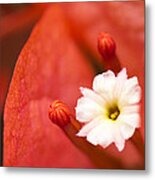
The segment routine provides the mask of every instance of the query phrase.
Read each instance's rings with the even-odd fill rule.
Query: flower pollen
[[[114,121],[117,120],[118,117],[120,113],[120,111],[118,107],[118,106],[115,105],[115,106],[109,108],[108,111],[108,117],[109,119]]]

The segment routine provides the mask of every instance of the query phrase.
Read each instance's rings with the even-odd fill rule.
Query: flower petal
[[[134,128],[139,128],[140,126],[140,117],[139,113],[135,113],[131,114],[122,114],[119,116],[119,120],[129,125]]]
[[[100,94],[101,94],[101,95],[104,99],[108,101],[108,100],[112,98],[112,94],[115,82],[115,76],[113,72],[109,70],[108,71],[98,75],[94,78],[93,85],[93,90]]]
[[[123,68],[117,75],[117,80],[119,78],[123,79],[127,79],[127,75],[126,68]]]
[[[124,88],[121,95],[120,100],[121,106],[123,106],[127,104],[134,104],[139,103],[139,102],[141,98],[141,89],[139,85],[138,86],[138,81],[137,77],[134,77],[129,79],[125,82],[124,87]],[[127,97],[129,98],[126,98]]]
[[[119,100],[122,93],[122,91],[124,87],[125,82],[127,81],[127,77],[126,68],[123,68],[117,75],[113,91],[113,98],[117,100],[118,102],[118,98]]]
[[[123,123],[120,127],[121,135],[122,135],[124,139],[130,139],[128,138],[132,137],[133,133],[134,135],[135,129],[134,127],[124,123],[124,125]]]
[[[90,99],[95,102],[102,107],[103,107],[103,106],[105,103],[105,101],[100,95],[93,91],[87,88],[80,87],[82,88],[80,88],[82,95],[83,93],[83,96]]]
[[[100,125],[98,124],[102,122],[98,120],[100,120],[101,119],[97,118],[93,120],[82,127],[81,129],[77,134],[77,136],[83,137],[87,136],[90,131],[98,125]]]
[[[113,137],[112,134],[113,128],[112,124],[107,121],[105,121],[103,122],[96,127],[91,131],[90,132],[87,136],[87,140],[93,144],[95,145],[99,145],[98,144],[105,148],[110,145],[113,141]]]
[[[115,81],[115,76],[113,72],[109,70],[108,71],[98,75],[94,78],[93,85],[93,89],[97,92],[99,93],[103,91],[108,91],[109,87],[111,90],[111,84],[112,86],[114,79]]]
[[[141,90],[140,86],[137,85],[137,86],[133,88],[131,92],[128,94],[129,100],[129,104],[132,104],[139,103],[139,102],[141,98]]]
[[[125,140],[122,138],[118,139],[120,140],[115,140],[115,144],[119,151],[121,152],[124,148],[125,144]]]
[[[127,115],[135,113],[139,113],[140,109],[140,106],[136,104],[137,105],[131,105],[122,107],[121,112],[122,110],[122,113]]]
[[[98,142],[101,146],[105,148],[110,145],[113,141],[113,132],[112,134],[113,129],[113,125],[108,123],[103,123],[100,127],[99,131],[100,129],[100,136],[98,138]]]
[[[90,99],[88,98],[83,97],[79,99],[77,103],[76,112],[76,116],[77,120],[79,120],[81,122],[87,122],[93,119],[95,119],[95,118],[103,113],[102,110],[102,108],[96,103]]]
[[[119,127],[115,127],[114,131],[113,132],[114,142],[119,151],[122,151],[123,150],[125,145],[125,141],[122,135],[121,134]]]

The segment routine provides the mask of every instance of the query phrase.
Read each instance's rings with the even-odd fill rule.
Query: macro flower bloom
[[[116,76],[113,72],[109,70],[103,73],[98,75],[94,78],[93,85],[93,90],[86,88],[80,88],[81,92],[83,96],[78,100],[76,110],[76,117],[78,121],[79,121],[85,124],[78,133],[77,136],[86,137],[88,141],[94,145],[99,145],[105,148],[114,142],[119,151],[123,151],[125,144],[125,140],[126,140],[133,136],[136,128],[140,127],[140,119],[139,110],[140,106],[139,104],[141,97],[141,89],[138,82],[137,77],[128,78],[125,67]]]
[[[12,76],[10,85],[5,103],[4,113],[3,166],[26,167],[35,167],[60,168],[64,167],[81,168],[140,169],[144,169],[144,155],[139,152],[144,151],[144,143],[145,139],[144,134],[144,69],[144,1],[136,2],[87,2],[83,3],[79,2],[73,3],[48,3],[49,7],[35,25],[26,42],[21,51],[19,56]],[[115,73],[119,72],[122,66],[126,67],[130,76],[136,75],[142,88],[141,111],[141,126],[134,135],[131,140],[127,142],[125,150],[121,153],[117,152],[113,144],[105,151],[101,151],[83,138],[76,137],[75,135],[81,127],[76,128],[72,122],[67,126],[60,128],[49,120],[49,105],[55,100],[60,100],[66,104],[71,110],[73,120],[79,124],[74,117],[74,113],[73,109],[76,105],[76,102],[80,95],[79,86],[88,87],[95,74],[111,69]],[[116,68],[115,60],[103,59],[102,55],[98,53],[97,43],[97,39],[99,32],[108,32],[115,41],[117,48],[116,54],[119,58],[120,67]],[[2,45],[6,47],[5,39],[12,39],[15,33],[20,35],[18,30],[4,39]],[[10,68],[10,61],[3,60],[7,65],[1,69],[7,73],[8,71],[5,67]],[[17,41],[10,41],[8,47],[12,48],[12,45],[17,45]],[[25,34],[27,28],[20,31]],[[6,59],[8,56],[8,48],[6,54]],[[71,126],[76,129],[69,129]],[[136,136],[137,132],[140,138]]]

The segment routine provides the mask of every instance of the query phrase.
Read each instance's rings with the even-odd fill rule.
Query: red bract
[[[48,6],[48,4],[0,4],[0,91],[1,95],[0,102],[0,116],[2,112],[2,107],[3,107],[9,84],[15,63],[19,54],[19,53],[27,39],[34,25],[38,20],[40,18],[44,11]]]
[[[87,62],[80,52],[76,45],[69,35],[65,20],[61,11],[57,6],[53,6],[45,15],[35,28],[33,31],[29,40],[23,49],[20,55],[15,68],[5,107],[4,122],[4,166],[20,166],[43,167],[93,167],[87,157],[83,155],[80,151],[73,146],[69,139],[67,139],[60,129],[51,122],[48,117],[48,108],[51,100],[60,99],[68,104],[72,108],[76,105],[76,99],[80,96],[79,88],[82,84],[88,86],[91,82],[93,75],[92,70]]]

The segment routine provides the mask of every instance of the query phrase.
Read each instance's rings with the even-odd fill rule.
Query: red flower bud
[[[65,126],[70,122],[71,118],[71,113],[67,105],[61,101],[60,100],[56,100],[54,101],[50,104],[49,113],[49,117],[52,122],[57,125],[61,127],[64,127]]]
[[[114,41],[108,33],[101,32],[99,35],[98,40],[98,49],[100,53],[104,59],[111,59],[111,56],[112,58],[115,54],[116,46]]]

